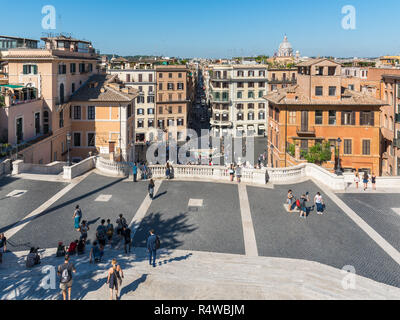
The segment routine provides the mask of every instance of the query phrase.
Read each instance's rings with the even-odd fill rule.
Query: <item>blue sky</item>
[[[82,38],[93,41],[94,47],[104,53],[115,53],[121,55],[149,54],[185,57],[224,57],[261,54],[273,55],[286,33],[295,50],[300,50],[301,54],[308,56],[329,55],[342,57],[357,56],[378,56],[388,54],[400,54],[399,27],[400,0],[377,1],[367,0],[273,0],[200,0],[196,1],[170,0],[139,1],[135,0],[78,0],[19,0],[17,6],[15,1],[0,0],[0,11],[10,13],[1,15],[0,24],[0,34],[38,38],[43,35],[41,10],[44,5],[53,5],[56,9],[57,29],[52,32],[67,32],[78,38]],[[356,30],[345,30],[340,26],[343,17],[341,10],[344,5],[353,5],[356,10]]]

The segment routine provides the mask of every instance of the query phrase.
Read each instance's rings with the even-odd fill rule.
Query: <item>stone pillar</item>
[[[300,150],[300,146],[296,144],[295,147],[295,158],[296,160],[300,160],[301,154]]]

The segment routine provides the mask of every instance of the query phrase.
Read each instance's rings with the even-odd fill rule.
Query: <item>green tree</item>
[[[309,163],[320,164],[330,160],[331,158],[331,154],[330,143],[328,142],[321,143],[323,144],[318,143],[311,147],[308,151],[309,152],[304,152],[303,156]]]
[[[0,95],[0,107],[6,106],[5,105],[5,99],[3,95]]]

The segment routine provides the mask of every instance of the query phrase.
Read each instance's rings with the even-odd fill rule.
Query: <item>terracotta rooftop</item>
[[[134,89],[130,87],[125,87],[118,79],[117,75],[94,75],[78,90],[71,96],[70,101],[79,102],[87,102],[85,101],[94,102],[130,102],[138,96],[138,90]]]
[[[306,67],[311,66],[315,64],[319,63],[323,61],[329,61],[331,62],[339,65],[340,64],[336,62],[327,58],[319,58],[317,59],[312,59],[296,64],[296,67]]]
[[[341,100],[332,100],[312,99],[307,95],[302,92],[299,85],[295,85],[270,93],[263,98],[274,104],[281,105],[356,105],[360,106],[365,105],[374,106],[379,106],[386,105],[386,103],[380,100],[366,94],[359,92],[347,89],[345,89],[341,95]]]

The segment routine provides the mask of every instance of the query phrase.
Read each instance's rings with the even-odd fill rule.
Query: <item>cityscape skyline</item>
[[[166,7],[158,0],[148,3],[141,3],[137,1],[118,1],[121,10],[116,12],[105,6],[105,1],[97,1],[98,6],[94,8],[92,3],[79,3],[79,11],[73,10],[78,2],[74,0],[65,5],[60,1],[37,1],[33,3],[23,0],[20,5],[27,9],[20,13],[23,24],[16,25],[11,15],[3,17],[0,26],[1,33],[5,35],[29,37],[37,39],[47,33],[70,33],[74,37],[81,39],[90,39],[95,47],[104,54],[131,55],[147,55],[189,57],[218,58],[240,56],[273,55],[286,33],[295,51],[299,50],[302,56],[369,57],[374,57],[400,53],[400,45],[389,39],[395,39],[396,33],[395,19],[396,7],[400,10],[400,3],[393,1],[384,8],[370,1],[337,1],[328,3],[310,0],[300,4],[293,1],[286,2],[291,7],[285,7],[277,3],[255,0],[245,5],[235,0],[230,2],[223,0],[216,3],[206,0],[199,3],[188,3],[174,0],[174,5]],[[342,8],[347,5],[352,5],[356,11],[356,30],[346,30],[342,28]],[[56,29],[44,30],[41,23],[43,19],[42,8],[47,5],[52,5],[56,10]],[[6,11],[11,9],[11,2],[7,1],[2,4]],[[386,36],[381,36],[384,29]],[[373,47],[369,44],[375,42]]]

